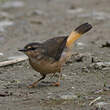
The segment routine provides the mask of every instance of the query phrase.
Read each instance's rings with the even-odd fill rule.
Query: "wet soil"
[[[28,60],[12,65],[0,68],[0,110],[36,110],[110,110],[110,51],[110,47],[106,44],[110,39],[109,32],[110,34],[110,1],[108,0],[61,0],[19,0],[14,4],[15,0],[0,0],[0,11],[2,14],[0,15],[0,53],[4,53],[0,57],[0,61],[6,60],[8,57],[15,56],[24,55],[16,50],[20,49],[28,43],[35,41],[41,41],[46,40],[53,37],[63,35],[67,35],[75,28],[79,25],[85,22],[89,22],[93,25],[93,29],[89,32],[76,41],[72,50],[73,55],[71,59],[64,65],[62,73],[62,78],[60,87],[52,87],[47,84],[42,82],[35,88],[30,89],[26,87],[39,78],[40,78],[40,74],[32,69],[29,64]],[[52,76],[48,76],[44,81],[56,81],[57,75],[51,79],[48,79]],[[98,97],[101,98],[92,104],[89,103]],[[5,20],[5,26],[1,25]],[[6,25],[7,21],[9,25]]]

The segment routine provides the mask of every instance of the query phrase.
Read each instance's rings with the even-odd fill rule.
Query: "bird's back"
[[[66,44],[68,36],[58,36],[60,37],[55,37],[51,39],[47,40],[44,42],[43,43],[43,44],[46,49],[46,53],[48,56],[54,58],[57,62],[59,60],[63,51],[66,46]]]

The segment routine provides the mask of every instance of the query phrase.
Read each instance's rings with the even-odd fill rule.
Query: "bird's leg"
[[[53,78],[55,75],[55,73],[53,73],[53,74],[49,79],[49,80]]]
[[[38,82],[44,79],[45,79],[46,75],[42,75],[42,77],[38,80],[33,83],[29,86],[28,87],[28,88],[32,88],[36,87]]]
[[[60,86],[60,82],[62,75],[60,71],[59,74],[58,81],[52,84],[54,86]]]

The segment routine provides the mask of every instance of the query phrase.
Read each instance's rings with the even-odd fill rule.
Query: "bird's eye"
[[[32,47],[31,50],[35,50],[37,48]]]
[[[35,50],[37,48],[30,46],[29,46],[25,49],[30,50]]]

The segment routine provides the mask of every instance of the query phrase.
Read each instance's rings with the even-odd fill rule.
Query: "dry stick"
[[[89,105],[90,107],[92,105],[97,101],[101,99],[100,95],[99,97],[98,97],[90,102]]]
[[[15,57],[9,58],[11,60],[0,62],[0,67],[6,66],[20,62],[28,59],[28,57],[26,56],[19,56]]]

